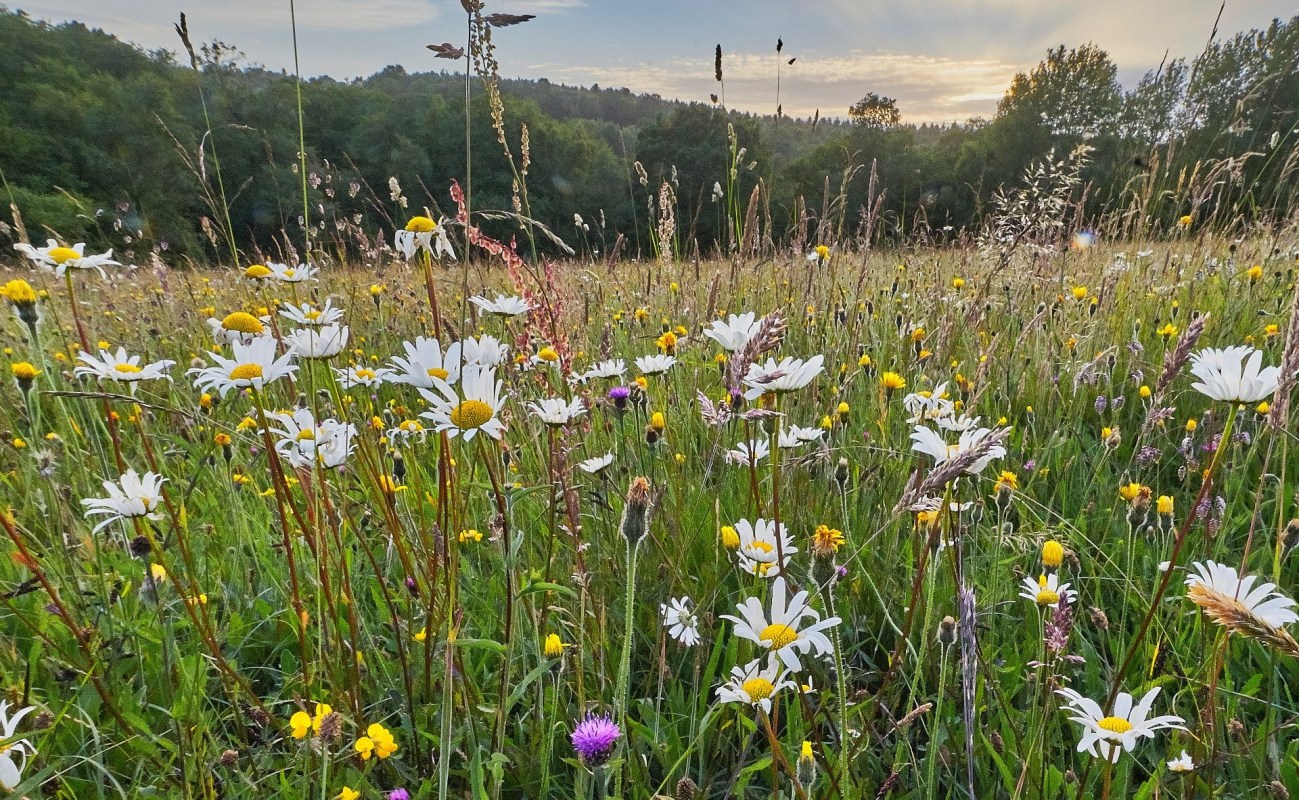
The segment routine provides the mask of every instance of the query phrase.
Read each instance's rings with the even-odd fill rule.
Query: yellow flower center
[[[235,312],[226,316],[221,323],[223,329],[250,335],[258,335],[264,331],[264,324],[251,314],[244,312]]]
[[[252,363],[247,364],[241,364],[237,366],[230,372],[230,380],[251,380],[263,377],[263,370],[261,365]]]
[[[314,430],[310,429],[303,429],[296,435],[296,441],[315,440],[315,435]]]
[[[774,549],[773,544],[763,541],[752,541],[749,546],[748,549],[752,551],[755,550],[764,553],[771,553]]]
[[[79,259],[81,256],[72,248],[60,246],[50,249],[47,255],[58,264],[62,264],[68,261]]]
[[[1103,730],[1117,734],[1123,734],[1131,730],[1134,726],[1126,719],[1114,716],[1110,716],[1102,719],[1097,722],[1097,726]]]
[[[295,275],[295,269],[291,268],[286,268],[283,273],[284,276],[290,278]]]
[[[770,697],[775,688],[773,684],[765,678],[759,677],[747,679],[742,685],[742,688],[752,701],[756,702]]]
[[[420,233],[426,233],[434,231],[436,227],[436,223],[430,218],[422,216],[415,216],[410,219],[406,225],[405,231]]]
[[[780,649],[789,645],[798,640],[797,631],[789,626],[782,624],[772,624],[763,629],[759,635],[760,641],[769,642],[770,649]]]
[[[428,376],[434,378],[444,380],[449,376],[449,372],[444,369],[436,367],[427,369]]]
[[[375,372],[371,370],[362,368],[356,370],[356,375],[358,379],[369,380],[373,380],[376,376]]]
[[[128,374],[138,374],[143,370],[138,366],[127,363],[120,363],[115,365],[114,369],[119,373]]]
[[[1040,605],[1047,605],[1058,604],[1060,600],[1060,596],[1057,592],[1046,589],[1042,589],[1037,593],[1036,602]]]
[[[259,279],[263,279],[272,275],[272,271],[264,265],[259,264],[255,264],[250,266],[245,270],[244,275],[249,278]]]
[[[302,316],[307,319],[313,321],[317,320],[321,316],[321,312],[316,310],[312,310],[307,312]]]
[[[493,409],[487,403],[477,400],[465,400],[449,413],[450,421],[458,428],[466,430],[480,427],[490,421],[493,416]]]

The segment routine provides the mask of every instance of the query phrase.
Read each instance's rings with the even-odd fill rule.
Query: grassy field
[[[66,798],[607,797],[981,798],[1283,796],[1299,791],[1298,674],[1289,600],[1262,603],[1226,567],[1294,592],[1298,453],[1288,412],[1267,423],[1281,397],[1217,400],[1192,387],[1190,356],[1206,349],[1250,344],[1274,367],[1299,346],[1292,325],[1296,241],[1220,241],[1190,233],[1174,242],[996,257],[973,248],[775,258],[758,263],[566,263],[540,269],[491,257],[324,268],[305,282],[262,270],[69,269],[64,279],[19,263],[2,278],[28,280],[37,297],[10,283],[3,353],[13,366],[0,407],[1,543],[0,668],[6,707],[0,780],[18,796]],[[318,331],[327,298],[351,334],[336,356],[284,359],[288,342],[331,349]],[[466,297],[522,296],[525,314],[490,314]],[[1097,737],[1126,749],[1115,763],[1077,748]],[[73,375],[81,353],[103,351],[101,374]],[[130,470],[162,476],[161,486],[120,480]],[[439,339],[400,366],[418,336]],[[753,325],[709,326],[750,311]]]

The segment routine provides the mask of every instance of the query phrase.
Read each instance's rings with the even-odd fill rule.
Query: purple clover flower
[[[606,763],[612,754],[616,743],[621,734],[619,726],[613,722],[611,717],[607,715],[600,716],[592,713],[587,715],[575,728],[571,736],[572,745],[582,762],[589,768],[599,767]]]

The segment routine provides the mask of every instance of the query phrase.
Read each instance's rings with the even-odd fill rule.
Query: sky
[[[1015,73],[1031,69],[1051,47],[1094,42],[1109,52],[1128,86],[1168,55],[1192,57],[1204,47],[1219,12],[1219,0],[946,0],[487,0],[487,12],[534,13],[536,20],[494,33],[502,75],[573,84],[618,87],[689,101],[704,101],[719,88],[713,77],[714,46],[722,44],[726,106],[765,114],[776,111],[779,66],[779,101],[788,116],[845,116],[849,106],[869,91],[895,98],[907,122],[950,122],[991,115]],[[303,75],[351,79],[398,63],[410,72],[446,69],[452,63],[434,58],[424,45],[448,41],[464,45],[465,18],[457,0],[296,0],[299,53]],[[290,0],[10,0],[10,7],[53,22],[75,19],[147,48],[179,49],[172,25],[184,10],[195,44],[218,39],[239,47],[251,63],[293,71]],[[1227,0],[1218,29],[1221,38],[1296,14],[1293,0]],[[785,41],[782,55],[775,54],[777,37]]]

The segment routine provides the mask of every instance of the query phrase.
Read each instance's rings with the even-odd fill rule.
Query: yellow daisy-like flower
[[[888,392],[896,391],[905,388],[907,384],[906,380],[898,373],[889,371],[882,374],[880,380],[882,387]]]
[[[554,633],[549,633],[545,638],[543,650],[545,656],[549,658],[558,658],[562,657],[565,645],[559,635]]]

